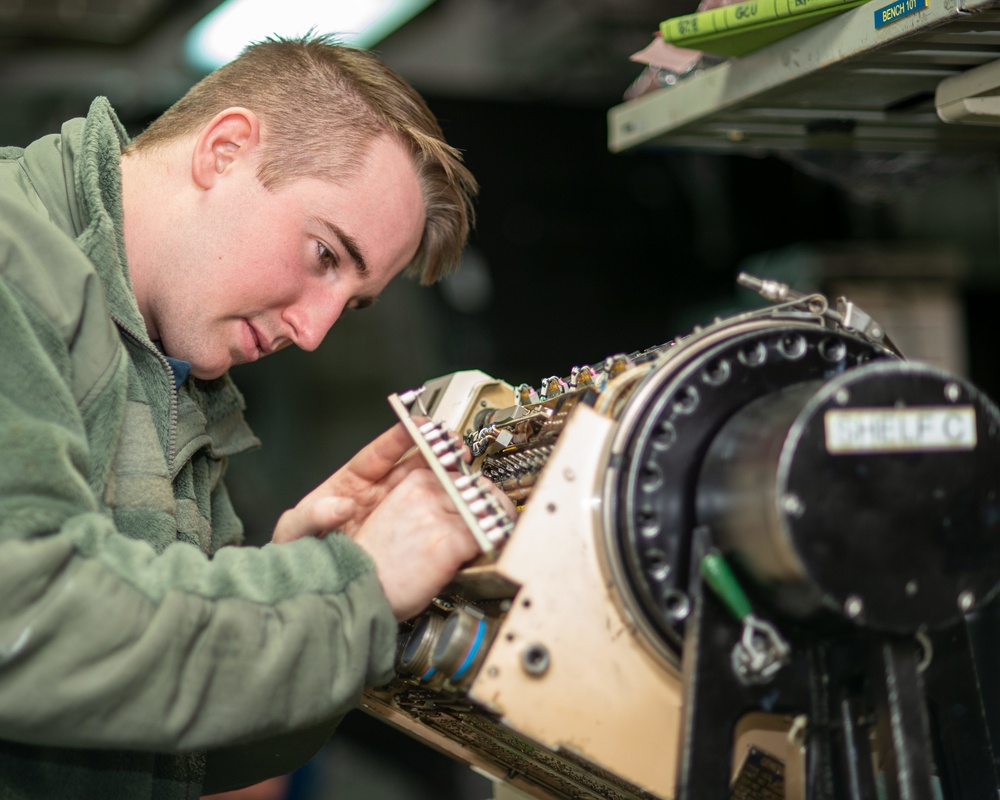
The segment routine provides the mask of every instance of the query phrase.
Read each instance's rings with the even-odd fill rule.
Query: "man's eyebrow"
[[[348,254],[354,262],[357,270],[360,274],[365,275],[369,272],[366,260],[362,251],[356,240],[331,221],[317,217],[313,217],[318,224],[327,229],[331,236],[337,239],[341,242]]]

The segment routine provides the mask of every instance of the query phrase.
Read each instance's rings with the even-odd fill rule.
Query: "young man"
[[[424,463],[402,457],[412,444],[401,426],[389,430],[281,518],[270,546],[238,548],[243,533],[222,482],[228,457],[256,444],[242,418],[242,401],[226,370],[292,345],[314,350],[344,309],[368,306],[394,276],[408,269],[430,283],[455,263],[466,236],[475,182],[416,92],[370,55],[315,38],[263,42],[201,82],[130,144],[106,99],[96,99],[88,114],[24,149],[0,149],[0,716],[0,798],[191,798],[287,772],[316,751],[367,685],[391,677],[397,621],[414,615],[476,551],[476,545]]]

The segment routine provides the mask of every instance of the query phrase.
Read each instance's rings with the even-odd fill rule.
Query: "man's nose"
[[[338,298],[331,298],[329,294],[321,296],[315,295],[304,298],[286,308],[282,316],[291,329],[290,337],[295,345],[305,351],[313,351],[318,347],[329,330],[337,320],[342,312],[345,303]]]

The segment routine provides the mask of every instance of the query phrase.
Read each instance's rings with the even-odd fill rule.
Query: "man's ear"
[[[195,143],[192,159],[192,179],[202,189],[211,188],[237,161],[251,158],[259,142],[260,126],[259,119],[253,112],[241,107],[232,107],[218,113],[201,131]]]

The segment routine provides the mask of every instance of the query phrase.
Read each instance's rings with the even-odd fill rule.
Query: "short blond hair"
[[[295,39],[273,38],[248,46],[239,57],[202,79],[133,140],[128,152],[144,151],[197,132],[220,111],[233,106],[247,107],[262,119],[262,154],[257,176],[270,189],[300,178],[317,177],[341,182],[358,171],[373,140],[387,134],[396,137],[411,153],[425,205],[426,220],[420,245],[406,272],[429,285],[456,267],[474,219],[473,200],[479,188],[458,150],[445,141],[440,125],[418,92],[372,53],[340,44],[331,36],[313,35]]]

